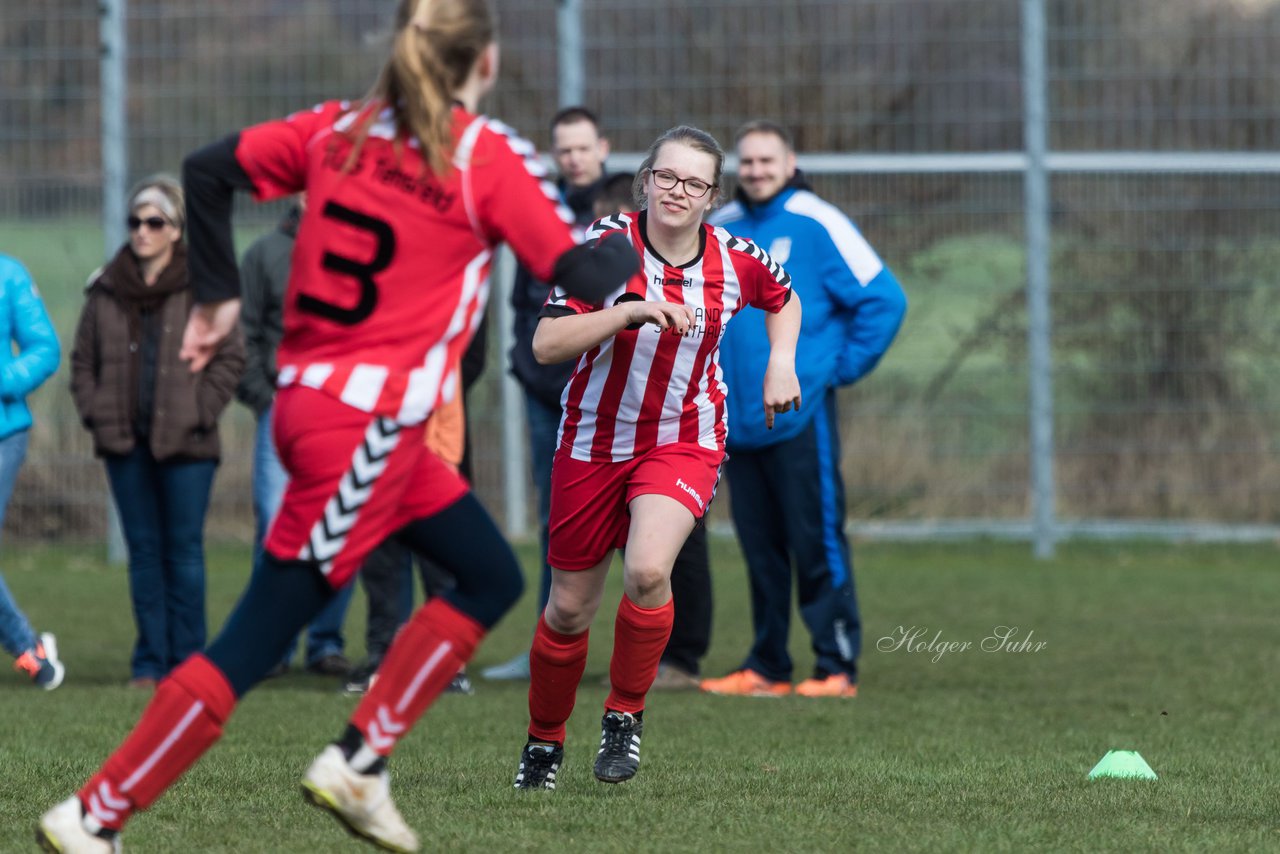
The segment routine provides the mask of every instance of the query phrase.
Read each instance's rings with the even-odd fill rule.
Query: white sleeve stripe
[[[480,131],[483,127],[483,120],[475,119],[466,127],[460,136],[458,144],[455,149],[453,160],[454,166],[460,170],[464,171],[469,168],[474,146]]]
[[[474,235],[484,245],[487,240],[477,214],[474,202],[470,167],[474,146],[484,125],[483,120],[476,118],[461,133],[453,158],[454,167],[460,171],[464,207]]]
[[[806,191],[799,191],[787,200],[784,206],[787,210],[814,220],[826,230],[845,263],[861,285],[865,287],[880,273],[884,266],[882,261],[846,215],[833,205]]]

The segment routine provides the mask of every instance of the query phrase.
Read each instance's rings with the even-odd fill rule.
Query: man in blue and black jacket
[[[849,545],[843,532],[845,506],[835,391],[860,379],[872,370],[893,341],[906,311],[906,298],[898,282],[847,216],[813,193],[798,170],[789,132],[772,122],[756,121],[742,127],[735,138],[739,160],[737,199],[715,215],[712,222],[754,242],[785,267],[806,309],[795,359],[804,405],[797,417],[777,420],[772,429],[766,428],[764,412],[750,393],[728,396],[728,478],[734,522],[748,566],[755,640],[742,668],[726,677],[703,681],[703,689],[713,693],[770,696],[791,693],[792,663],[787,649],[793,564],[797,579],[801,614],[810,632],[816,660],[815,673],[795,687],[795,693],[810,696],[856,696],[861,632]],[[746,311],[727,327],[720,356],[726,384],[733,389],[761,388],[768,358],[762,314]]]

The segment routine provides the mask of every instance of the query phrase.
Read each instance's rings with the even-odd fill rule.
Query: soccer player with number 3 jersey
[[[390,58],[368,99],[352,105],[335,102],[242,131],[190,155],[183,168],[189,207],[190,273],[197,295],[182,353],[198,371],[237,322],[239,283],[229,221],[234,190],[247,189],[263,201],[306,190],[310,202],[300,225],[286,296],[274,438],[291,482],[268,534],[262,566],[209,649],[193,655],[162,681],[134,731],[77,793],[43,815],[36,838],[51,852],[119,851],[119,830],[134,812],[148,807],[217,740],[236,703],[281,657],[289,640],[347,583],[371,549],[392,533],[454,575],[457,587],[424,605],[400,631],[382,663],[379,678],[354,711],[342,736],[318,755],[302,781],[306,799],[336,816],[351,832],[391,851],[417,851],[419,842],[390,799],[386,759],[522,591],[522,573],[514,554],[461,477],[423,446],[424,420],[460,393],[457,366],[484,310],[495,245],[506,241],[534,275],[583,300],[597,300],[631,276],[637,261],[624,237],[576,246],[556,194],[531,146],[506,127],[474,112],[498,73],[496,23],[487,0],[401,0]]]
[[[786,272],[755,245],[704,223],[703,216],[718,199],[723,153],[714,138],[698,129],[681,125],[656,139],[636,176],[635,193],[642,210],[599,220],[588,233],[589,241],[627,239],[642,263],[639,272],[603,299],[583,299],[556,287],[550,294],[533,342],[535,356],[543,363],[578,360],[562,398],[564,412],[552,475],[549,560],[553,573],[550,600],[538,625],[530,655],[529,731],[515,779],[516,789],[553,789],[564,755],[565,732],[587,657],[588,629],[599,605],[614,549],[624,548],[624,594],[617,613],[608,695],[594,772],[599,781],[618,784],[637,773],[645,700],[672,628],[671,570],[678,552],[713,497],[725,451],[725,388],[717,362],[720,337],[733,316],[750,305],[765,311],[770,363],[761,389],[732,389],[732,394],[762,395],[766,421],[802,402],[793,359],[802,313]]]

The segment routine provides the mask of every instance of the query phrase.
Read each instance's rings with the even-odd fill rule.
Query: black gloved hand
[[[629,239],[621,233],[612,233],[595,243],[578,245],[565,252],[557,259],[553,272],[553,284],[561,288],[570,296],[593,304],[601,301],[609,294],[625,285],[626,280],[639,269],[639,259]]]

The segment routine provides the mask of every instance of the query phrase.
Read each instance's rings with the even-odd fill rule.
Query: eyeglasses
[[[158,231],[169,225],[169,221],[159,216],[146,217],[145,219],[132,215],[128,217],[127,223],[130,231],[137,231],[145,224],[151,231]]]
[[[690,178],[680,179],[674,173],[664,170],[654,170],[650,170],[656,186],[662,189],[672,189],[678,184],[682,184],[685,192],[691,197],[700,198],[704,196],[715,186],[697,178]]]

